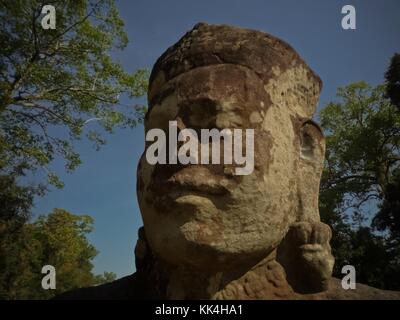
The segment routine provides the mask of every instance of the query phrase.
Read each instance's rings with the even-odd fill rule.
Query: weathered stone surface
[[[62,294],[56,299],[83,299],[87,300],[96,299],[110,300],[115,299],[135,299],[139,300],[164,299],[217,299],[221,300],[232,299],[240,299],[244,300],[263,299],[274,300],[278,299],[301,300],[339,300],[344,299],[348,300],[375,299],[400,299],[399,292],[381,290],[357,283],[356,290],[345,290],[341,288],[340,280],[332,278],[327,281],[327,290],[311,294],[300,294],[294,291],[287,281],[285,270],[275,259],[274,255],[269,256],[264,259],[248,270],[238,272],[234,280],[227,281],[222,275],[207,276],[199,271],[181,266],[172,266],[155,257],[148,245],[143,228],[139,229],[139,238],[136,250],[136,260],[137,270],[135,274],[122,278],[111,283],[94,287],[80,289]],[[205,288],[211,289],[209,293]]]
[[[383,291],[360,285],[357,290],[344,291],[337,280],[331,278],[334,261],[329,243],[331,236],[331,229],[320,221],[318,206],[319,183],[324,160],[325,142],[321,129],[311,119],[315,110],[322,84],[320,79],[288,44],[270,35],[261,32],[222,25],[198,24],[159,58],[152,71],[148,96],[150,107],[145,119],[145,131],[155,128],[167,129],[169,121],[178,121],[180,129],[238,128],[255,130],[255,165],[253,174],[242,176],[232,175],[232,165],[216,164],[211,165],[149,164],[143,155],[138,165],[137,193],[145,228],[139,230],[139,239],[135,250],[137,271],[134,275],[107,285],[67,294],[61,297],[156,299],[353,299],[400,298],[400,293]]]
[[[182,265],[209,273],[220,273],[229,279],[236,270],[247,270],[275,251],[293,224],[301,222],[308,227],[300,230],[306,234],[297,244],[296,251],[303,251],[293,263],[306,265],[301,275],[310,272],[307,288],[315,287],[312,291],[322,288],[332,269],[333,263],[329,245],[330,230],[319,222],[318,203],[318,190],[324,155],[324,138],[318,126],[310,119],[313,115],[321,87],[321,80],[288,44],[265,33],[232,27],[198,24],[157,60],[151,75],[149,94],[150,109],[146,116],[145,132],[153,128],[164,128],[169,121],[178,120],[182,128],[235,128],[255,130],[255,171],[249,176],[233,176],[230,165],[149,165],[143,155],[138,168],[138,197],[147,236],[152,251],[160,258],[173,265]],[[280,250],[279,258],[285,263],[294,251]]]

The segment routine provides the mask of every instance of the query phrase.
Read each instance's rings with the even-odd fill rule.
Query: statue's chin
[[[245,218],[249,217],[244,214],[240,220],[241,212],[229,211],[224,210],[216,203],[214,198],[191,193],[187,193],[174,199],[173,204],[166,201],[157,201],[159,206],[152,204],[142,208],[142,212],[147,212],[143,217],[145,225],[146,235],[154,252],[165,261],[175,265],[189,265],[196,268],[218,271],[240,265],[254,265],[261,259],[265,258],[279,243],[283,235],[277,230],[276,226],[269,225],[264,218],[261,224]],[[253,227],[249,228],[247,223],[252,223]]]
[[[189,231],[188,229],[184,230],[179,229],[179,235],[174,236],[170,233],[158,238],[152,245],[153,249],[159,257],[170,264],[180,266],[185,266],[196,269],[200,271],[213,273],[218,272],[228,272],[234,270],[240,270],[243,268],[249,268],[253,266],[268,255],[274,248],[265,246],[259,246],[259,250],[249,246],[248,248],[243,247],[239,248],[235,246],[235,243],[230,244],[222,240],[224,235],[220,233],[221,239],[212,239],[212,237],[208,238],[204,236],[200,229]]]

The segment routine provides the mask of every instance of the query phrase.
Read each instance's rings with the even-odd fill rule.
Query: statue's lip
[[[206,195],[223,196],[231,193],[230,189],[233,187],[233,182],[228,179],[225,175],[221,174],[223,172],[222,168],[217,168],[211,169],[203,165],[177,165],[173,166],[167,166],[163,170],[161,166],[157,167],[151,183],[151,188],[154,194],[158,195],[167,195],[173,193],[196,193]]]
[[[178,188],[187,189],[185,190],[192,191],[214,195],[224,195],[228,193],[228,189],[223,186],[218,184],[213,184],[197,183],[195,179],[191,180],[193,181],[187,182],[172,182],[172,184],[176,184]]]
[[[191,181],[179,180],[179,181],[173,178],[171,178],[163,182],[158,180],[152,187],[156,190],[163,191],[167,194],[172,192],[176,193],[176,192],[184,194],[191,193],[197,193],[207,195],[221,196],[229,193],[228,189],[221,185],[212,183],[213,184],[208,184],[197,181],[194,176]]]

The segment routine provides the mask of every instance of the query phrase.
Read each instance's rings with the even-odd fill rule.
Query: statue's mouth
[[[222,196],[230,194],[227,183],[224,183],[225,178],[222,176],[214,174],[205,167],[203,166],[185,166],[169,175],[164,172],[164,174],[157,174],[153,175],[153,180],[150,185],[150,188],[155,195],[172,195],[175,197],[181,195],[194,194],[206,196]]]
[[[192,181],[188,182],[166,181],[166,185],[170,191],[177,191],[184,194],[191,193],[196,193],[200,194],[209,195],[220,196],[228,194],[229,192],[225,187],[218,185],[211,184],[199,183],[194,179]]]

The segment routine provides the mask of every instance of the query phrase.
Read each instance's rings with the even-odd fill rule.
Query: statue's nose
[[[183,120],[180,116],[176,116],[173,121],[176,121],[177,125],[177,134],[179,137],[179,134],[182,130],[187,129],[193,129],[191,128],[186,126],[186,125]],[[179,149],[185,142],[178,139],[177,144],[177,148]],[[198,143],[199,141],[199,137],[196,135],[192,136],[191,135],[191,139],[196,139]]]

